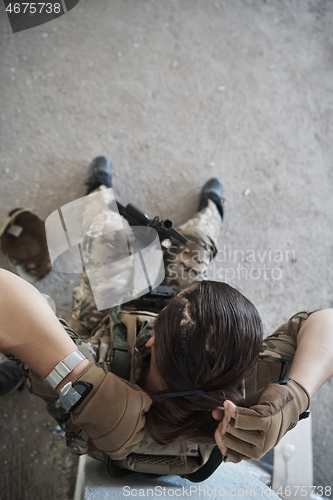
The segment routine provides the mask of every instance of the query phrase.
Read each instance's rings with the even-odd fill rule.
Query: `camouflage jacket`
[[[127,358],[121,358],[126,371],[119,375],[127,379],[132,383],[136,383],[145,364],[149,362],[150,354],[150,348],[146,348],[146,342],[150,338],[156,315],[155,313],[123,310],[118,306],[111,309],[109,313],[94,331],[89,341],[80,339],[74,330],[72,330],[64,320],[60,321],[68,334],[90,361],[94,361],[106,371],[112,371],[113,362],[117,354],[115,351],[127,353]],[[311,313],[307,312],[300,312],[279,328],[271,335],[264,339],[258,361],[250,374],[243,382],[244,396],[248,396],[270,383],[278,382],[281,378],[285,377],[292,362],[297,345],[297,335],[302,325]],[[46,402],[48,411],[66,433],[67,445],[73,453],[80,455],[86,453],[98,459],[103,460],[103,456],[100,452],[90,449],[81,433],[80,427],[73,423],[70,417],[56,402],[59,395],[54,391],[36,374],[25,365],[21,364],[27,380],[27,386],[31,392],[43,398]],[[154,445],[146,436],[144,440],[139,447],[138,452],[149,453]],[[179,451],[175,446],[163,447],[164,453],[177,455]],[[103,349],[106,353],[106,358],[101,361],[95,353]],[[6,355],[15,361],[20,362],[12,357]],[[127,335],[131,331],[132,338]]]

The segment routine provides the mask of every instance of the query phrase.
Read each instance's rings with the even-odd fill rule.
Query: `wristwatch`
[[[299,385],[301,385],[292,379],[290,378],[284,378],[277,383],[280,385],[286,385],[292,381]],[[308,418],[310,415],[310,411],[303,411],[299,416],[299,421],[303,419]]]
[[[75,410],[82,402],[86,398],[93,388],[93,384],[81,381],[78,381],[73,383],[71,382],[67,383],[60,391],[59,396],[57,403],[67,412]]]
[[[294,380],[290,378],[283,378],[285,379],[281,379],[278,383],[280,385],[286,385],[292,381]]]

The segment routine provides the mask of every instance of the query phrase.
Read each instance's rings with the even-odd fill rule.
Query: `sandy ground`
[[[152,215],[171,218],[178,225],[195,212],[200,187],[211,176],[221,177],[225,187],[225,220],[221,236],[219,260],[212,268],[212,277],[229,282],[252,300],[261,313],[267,335],[297,311],[333,306],[332,227],[333,220],[332,173],[333,133],[333,3],[328,0],[205,0],[150,0],[82,0],[71,12],[51,22],[13,35],[3,5],[0,6],[1,138],[0,162],[1,180],[0,219],[11,208],[22,206],[32,208],[44,219],[58,207],[83,195],[87,165],[95,155],[104,154],[111,157],[114,165],[114,191],[122,203],[132,201]],[[333,412],[332,380],[312,400],[315,485],[332,486],[333,445],[331,417]],[[52,295],[62,316],[67,316],[75,276],[60,276],[53,272],[37,286]],[[6,407],[21,414],[20,398],[15,395],[16,405],[7,397],[1,401],[1,420]],[[10,442],[20,455],[29,456],[29,449],[11,433]],[[11,456],[0,446],[1,460],[11,461]],[[36,486],[33,499],[46,498]],[[5,496],[2,486],[1,498],[26,498],[22,496]],[[6,261],[1,256],[0,266],[8,268]],[[30,407],[31,399],[25,397],[24,401]]]

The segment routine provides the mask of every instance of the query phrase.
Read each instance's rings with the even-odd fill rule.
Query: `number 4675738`
[[[10,13],[31,13],[29,14],[41,13],[43,12],[49,14],[54,13],[58,14],[61,10],[61,6],[59,2],[54,4],[50,3],[32,3],[28,2],[26,3],[13,3],[15,4],[10,3],[5,10]]]

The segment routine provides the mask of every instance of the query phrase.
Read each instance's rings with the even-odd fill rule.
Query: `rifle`
[[[133,226],[146,226],[154,228],[158,233],[162,247],[168,249],[172,244],[172,239],[186,245],[188,239],[173,228],[173,222],[169,219],[161,220],[157,215],[152,219],[145,213],[130,202],[125,208],[121,203],[117,202],[119,213]]]

